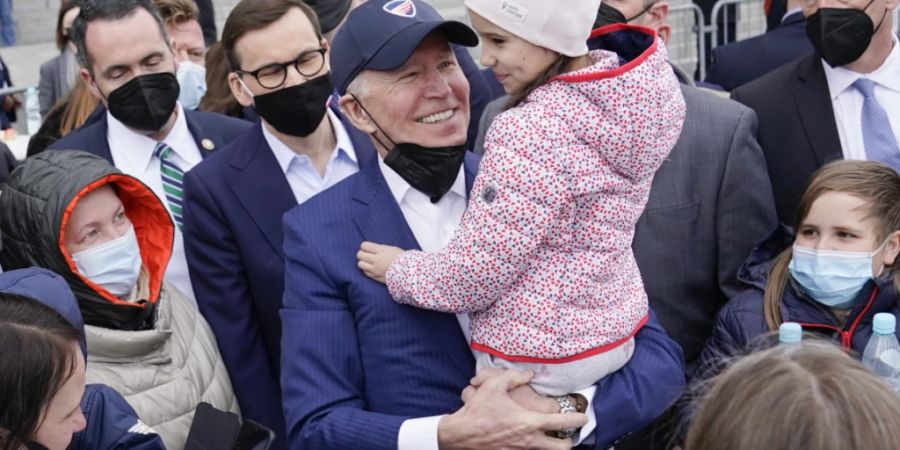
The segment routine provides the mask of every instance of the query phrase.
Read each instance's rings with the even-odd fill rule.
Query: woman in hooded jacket
[[[174,226],[165,208],[151,190],[136,179],[123,174],[104,160],[82,151],[47,151],[28,159],[12,173],[0,199],[0,208],[4,213],[0,219],[0,264],[7,270],[36,266],[46,268],[62,275],[74,293],[84,319],[87,344],[87,383],[103,383],[120,392],[133,407],[144,422],[158,432],[169,449],[183,449],[196,407],[200,402],[208,402],[218,409],[237,412],[238,408],[227,373],[210,327],[199,313],[177,289],[162,279],[172,250]]]

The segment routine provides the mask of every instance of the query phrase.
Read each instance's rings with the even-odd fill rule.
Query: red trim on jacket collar
[[[166,267],[171,256],[174,237],[174,226],[164,206],[148,187],[133,177],[120,174],[110,174],[85,186],[71,200],[63,212],[60,228],[58,246],[71,271],[99,295],[113,304],[141,308],[145,307],[140,304],[120,299],[101,286],[94,283],[80,273],[65,246],[66,226],[77,204],[84,196],[102,186],[111,184],[122,202],[126,216],[132,222],[141,252],[142,263],[149,276],[149,303],[155,304],[158,300]]]
[[[818,324],[802,322],[797,322],[804,328],[815,328],[826,329],[841,335],[841,345],[844,350],[851,350],[852,346],[852,338],[855,334],[859,324],[866,315],[873,305],[879,291],[877,284],[873,290],[863,310],[855,317],[851,323],[845,323],[843,328],[836,327],[831,325],[823,324]],[[847,325],[850,325],[848,329]]]
[[[564,74],[553,77],[550,81],[558,81],[574,83],[577,82],[584,82],[616,77],[631,70],[645,61],[652,54],[657,51],[659,39],[657,32],[650,28],[642,26],[617,23],[594,29],[588,39],[589,40],[604,35],[622,31],[635,31],[653,36],[653,42],[637,57],[623,65],[615,69],[607,71],[583,74]]]

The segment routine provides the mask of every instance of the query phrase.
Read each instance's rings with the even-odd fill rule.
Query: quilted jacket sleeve
[[[486,309],[499,299],[525,271],[529,264],[536,264],[534,256],[552,227],[568,194],[567,180],[551,153],[536,149],[530,151],[510,148],[495,141],[488,143],[490,150],[481,162],[480,171],[471,191],[469,206],[457,231],[445,249],[440,253],[405,252],[392,264],[387,274],[387,284],[391,294],[398,302],[443,312],[468,313]],[[509,120],[506,125],[517,126],[517,121]]]

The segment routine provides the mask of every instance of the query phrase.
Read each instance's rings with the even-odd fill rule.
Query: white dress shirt
[[[893,47],[888,57],[880,68],[868,74],[859,74],[843,67],[834,68],[822,61],[831,97],[838,132],[844,159],[853,160],[867,160],[863,139],[861,119],[864,97],[852,84],[859,78],[867,78],[875,82],[874,93],[877,101],[887,114],[895,138],[900,144],[900,47],[897,36],[893,36]]]
[[[449,242],[461,220],[467,206],[467,197],[464,171],[461,167],[452,187],[437,203],[432,203],[428,196],[414,189],[379,157],[379,166],[388,186],[416,240],[424,252],[437,252],[444,248]],[[405,420],[401,426],[398,439],[398,450],[438,450],[438,423],[442,416],[432,416]],[[595,390],[594,385],[578,392],[588,400],[588,424],[583,427],[579,436],[585,437],[590,435],[596,424],[595,416],[591,404]],[[467,340],[471,339],[468,314],[458,314],[457,318]],[[582,437],[576,444],[586,442]]]
[[[308,156],[296,153],[269,131],[268,127],[263,124],[262,128],[264,137],[281,167],[298,203],[302,203],[317,194],[358,171],[357,157],[348,133],[340,120],[329,108],[326,113],[333,128],[336,140],[336,146],[327,164],[324,175],[320,175]]]
[[[138,179],[148,186],[172,215],[162,185],[159,159],[154,156],[154,151],[158,142],[151,138],[131,130],[107,112],[108,130],[108,143],[114,165],[123,172]],[[186,173],[203,159],[187,125],[184,111],[181,105],[176,105],[177,118],[173,128],[163,140],[172,150],[171,159]],[[190,279],[184,249],[182,233],[176,225],[172,254],[164,276],[166,281],[176,287],[196,306],[196,301]]]

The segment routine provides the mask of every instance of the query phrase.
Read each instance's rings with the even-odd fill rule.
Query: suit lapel
[[[804,58],[797,70],[798,82],[793,90],[795,103],[802,126],[815,156],[820,166],[828,162],[842,157],[842,151],[828,85],[824,70],[818,56],[814,53]]]
[[[373,156],[364,163],[360,160],[360,177],[354,188],[353,198],[359,207],[355,211],[354,218],[356,226],[366,240],[372,242],[397,246],[406,249],[421,250],[401,211],[380,171],[377,156]]]
[[[205,158],[212,154],[213,150],[223,147],[226,143],[221,139],[221,133],[207,133],[204,126],[194,117],[194,112],[183,109],[188,128],[200,152],[202,158]]]
[[[377,155],[364,163],[360,160],[360,174],[354,186],[353,201],[357,204],[353,215],[355,224],[365,240],[376,243],[392,245],[411,250],[421,250],[401,211],[380,171]],[[427,311],[423,319],[428,321],[434,336],[447,340],[443,346],[457,367],[466,378],[472,375],[472,357],[467,346],[452,344],[456,342],[462,343],[466,340],[455,317],[450,314]],[[467,188],[469,188],[471,177],[467,171]],[[412,308],[407,305],[402,308]]]
[[[108,118],[104,112],[103,118],[98,123],[99,130],[94,137],[98,140],[91,145],[89,145],[87,150],[104,159],[114,165],[115,163],[112,157],[109,145],[108,128]]]
[[[283,258],[283,241],[282,216],[297,204],[291,188],[262,133],[260,122],[257,122],[252,130],[245,138],[246,146],[231,160],[231,166],[238,170],[226,181],[253,222],[255,222],[277,254]]]

